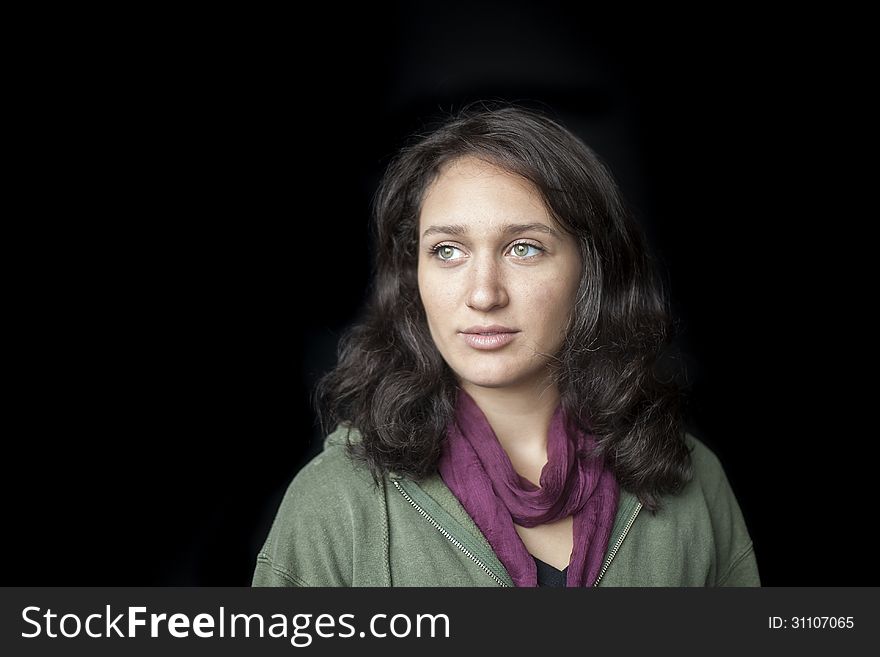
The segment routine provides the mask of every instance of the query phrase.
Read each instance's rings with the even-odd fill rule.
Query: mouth
[[[492,325],[484,326],[476,325],[460,331],[464,334],[485,335],[492,335],[510,333],[516,333],[520,330],[500,325]]]
[[[506,346],[515,340],[516,336],[519,332],[511,329],[503,330],[488,330],[476,331],[470,330],[460,333],[465,343],[473,349],[484,351],[488,351],[500,349]]]

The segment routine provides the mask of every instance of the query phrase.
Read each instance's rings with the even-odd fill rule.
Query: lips
[[[497,325],[489,326],[473,326],[461,332],[461,334],[466,344],[475,349],[482,350],[494,350],[499,349],[511,343],[519,331],[508,327]]]

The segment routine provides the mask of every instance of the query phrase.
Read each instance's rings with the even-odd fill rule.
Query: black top
[[[566,587],[566,580],[568,567],[561,571],[533,556],[537,567],[537,578],[539,587]]]

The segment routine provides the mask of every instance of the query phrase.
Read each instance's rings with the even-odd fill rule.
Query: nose
[[[485,261],[479,263],[475,262],[471,272],[466,304],[469,308],[486,313],[494,308],[506,306],[509,301],[507,290],[501,269],[497,262]]]

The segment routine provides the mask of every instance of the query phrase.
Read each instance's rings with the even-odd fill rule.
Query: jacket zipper
[[[597,587],[602,578],[632,525],[642,506],[642,502],[638,502],[636,507],[625,526],[624,530],[609,553],[607,558],[593,586]]]
[[[397,481],[393,481],[395,487],[408,502],[444,536],[487,573],[499,586],[508,587],[508,585],[499,578],[481,561],[451,535],[431,516],[414,501],[402,488]],[[629,531],[642,507],[642,503],[638,502],[635,509],[628,520],[621,535],[609,553],[597,578],[592,587],[597,587]]]
[[[506,583],[499,578],[479,559],[450,534],[431,516],[412,499],[402,488],[397,481],[393,481],[395,487],[407,501],[445,537],[457,547],[492,578],[499,586],[508,587]]]

